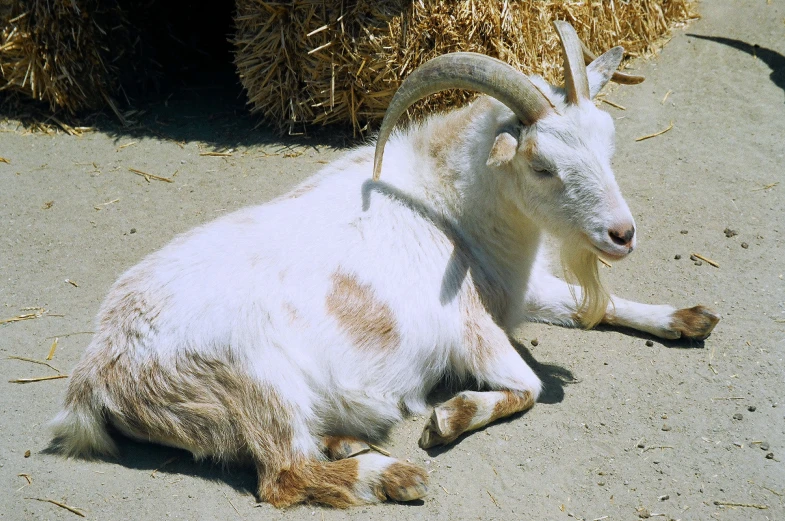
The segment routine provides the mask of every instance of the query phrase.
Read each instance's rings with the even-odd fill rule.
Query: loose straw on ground
[[[674,124],[672,120],[670,124],[666,129],[665,127],[665,129],[655,133],[639,137],[634,140],[637,142],[645,140],[659,136],[669,131],[673,128]]]
[[[86,517],[86,515],[77,508],[58,501],[46,498],[27,497],[25,499],[51,503],[59,507],[69,511],[81,517]]]
[[[179,458],[178,456],[175,456],[168,459],[157,468],[153,470],[150,476],[154,478],[156,473],[160,470],[162,469],[169,464],[173,462]]]
[[[8,356],[7,359],[10,359],[22,361],[38,364],[46,366],[52,369],[58,373],[61,373],[61,371],[47,362],[25,357],[17,356]],[[47,358],[47,360],[51,360],[51,358]]]
[[[46,360],[52,360],[53,358],[58,345],[59,339],[58,337],[55,337],[52,343],[49,351],[47,355]]]
[[[693,256],[705,262],[706,262],[714,267],[719,268],[720,266],[718,263],[701,255],[696,253],[692,253]]]
[[[38,310],[34,313],[27,313],[19,315],[6,319],[0,320],[0,324],[11,323],[26,320],[34,319],[42,317],[47,311],[42,308],[30,308]]]
[[[760,509],[762,510],[770,508],[766,505],[747,503],[729,502],[723,501],[719,501],[715,500],[712,504],[719,506],[746,507]]]
[[[24,378],[20,378],[12,380],[9,380],[9,383],[17,383],[21,384],[37,382],[51,380],[67,378],[70,376],[66,375],[59,374],[59,375],[48,376],[42,377]]]
[[[497,507],[497,508],[501,508],[496,499],[487,489],[486,491],[493,502]]]
[[[605,103],[621,110],[626,110],[626,107],[611,101],[603,97],[602,99],[601,97],[601,101]]]
[[[133,168],[129,168],[129,171],[145,178],[148,183],[152,179],[169,183],[174,183],[174,180],[167,178],[147,173]]]

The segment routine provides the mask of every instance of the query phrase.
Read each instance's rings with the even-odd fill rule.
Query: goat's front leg
[[[466,432],[478,429],[498,419],[529,409],[534,405],[541,389],[540,380],[512,346],[505,332],[495,324],[489,315],[482,311],[468,321],[465,327],[464,344],[461,351],[455,354],[454,363],[458,372],[469,373],[483,386],[494,390],[484,392],[464,391],[435,408],[419,440],[420,447],[425,449],[438,445],[448,444]]]
[[[700,340],[707,338],[721,318],[711,310],[703,306],[680,309],[667,305],[649,305],[612,296],[602,322],[609,325],[626,327],[649,333],[662,338],[671,339],[682,338]],[[530,321],[538,321],[570,326],[580,326],[576,315],[576,299],[581,300],[581,292],[579,287],[570,285],[546,272],[537,269],[532,275],[525,299],[525,305],[522,319]]]

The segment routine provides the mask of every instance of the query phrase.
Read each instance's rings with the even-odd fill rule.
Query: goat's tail
[[[103,405],[95,398],[93,388],[84,376],[79,374],[77,368],[74,372],[66,397],[64,409],[52,420],[51,425],[54,436],[51,447],[69,457],[77,456],[86,458],[103,455],[117,455],[117,447],[107,431]]]

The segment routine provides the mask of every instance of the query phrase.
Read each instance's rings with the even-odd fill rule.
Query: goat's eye
[[[539,166],[532,166],[532,169],[536,176],[539,177],[545,178],[546,177],[553,177],[554,175],[553,171],[549,169]]]

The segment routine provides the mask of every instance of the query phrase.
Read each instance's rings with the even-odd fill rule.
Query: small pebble
[[[704,263],[700,260],[698,260],[693,263],[697,266],[700,266]]]
[[[671,498],[670,497],[670,496],[666,494],[667,495],[663,495],[658,498],[661,501],[665,501]]]
[[[646,346],[648,347],[652,347],[654,344],[655,343],[651,340],[647,340],[645,343]]]
[[[760,443],[760,448],[765,451],[768,451],[770,447],[769,443],[765,441],[764,441]]]
[[[752,405],[751,405],[746,409],[750,412],[755,412],[756,410],[756,406]]]
[[[31,452],[30,450],[26,450],[24,454],[24,458],[29,458],[31,456]]]
[[[730,238],[737,235],[738,234],[737,231],[733,230],[729,228],[726,228],[724,231],[726,238]]]
[[[690,255],[689,259],[692,261],[697,261],[698,259],[694,255]]]
[[[676,254],[674,257],[675,260],[677,260],[681,259],[681,255],[680,254]]]
[[[604,486],[605,484],[605,482],[603,481],[601,481],[597,483],[599,487],[600,486]]]
[[[645,443],[641,442],[640,441],[637,445],[637,448],[645,448]]]
[[[534,338],[536,339],[532,339],[530,343],[531,343],[531,345],[536,347],[539,344],[538,339]]]
[[[131,228],[130,233],[131,234],[135,234],[137,232],[136,228]]]
[[[737,413],[733,415],[733,419],[736,420],[741,420],[743,419],[743,415],[741,413]]]
[[[744,242],[742,242],[741,245],[742,248],[747,249],[749,247],[748,243]]]
[[[666,419],[668,418],[667,415],[668,414],[662,414],[661,417],[661,419]]]
[[[774,456],[773,452],[770,452],[766,454],[765,458],[768,459],[773,459],[774,457]]]
[[[682,234],[686,234],[684,235],[688,234],[688,230],[681,230],[680,233]]]
[[[638,517],[642,519],[647,519],[651,517],[650,513],[647,509],[643,508],[638,511]]]
[[[663,431],[670,431],[671,429],[671,427],[664,423],[661,429]]]

